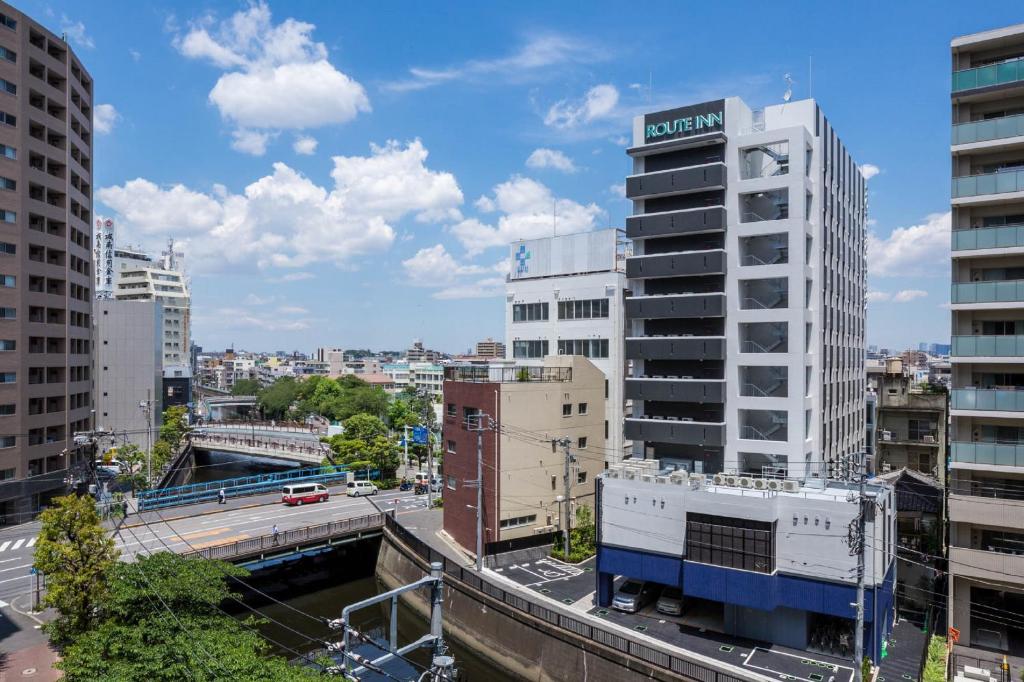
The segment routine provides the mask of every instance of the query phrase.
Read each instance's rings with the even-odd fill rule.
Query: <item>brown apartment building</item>
[[[483,473],[484,543],[492,550],[516,540],[550,534],[562,526],[562,513],[557,497],[564,495],[565,450],[560,446],[553,448],[551,441],[568,437],[573,457],[571,502],[574,511],[580,505],[593,506],[595,477],[603,471],[605,455],[605,375],[583,356],[547,356],[542,366],[452,366],[445,369],[443,441],[444,529],[459,545],[475,552],[477,490],[471,483],[477,479],[477,424],[483,421]]]
[[[66,42],[5,2],[0,2],[0,523],[17,523],[65,489],[68,469],[80,463],[86,454],[74,446],[74,432],[90,429],[91,391],[92,223],[92,79]]]

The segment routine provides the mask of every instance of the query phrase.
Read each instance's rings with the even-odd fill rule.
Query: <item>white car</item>
[[[346,496],[354,497],[370,495],[376,495],[379,489],[372,483],[368,481],[352,481],[347,484]]]

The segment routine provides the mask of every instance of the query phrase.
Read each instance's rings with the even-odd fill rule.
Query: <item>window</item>
[[[13,115],[6,112],[0,111],[0,124],[2,124],[13,127],[16,126],[16,116]]]
[[[15,84],[3,79],[0,79],[0,91],[3,91],[13,95],[17,93],[17,88],[16,84]]]
[[[562,320],[571,319],[584,319],[607,318],[609,315],[609,304],[607,298],[597,299],[560,301],[558,305],[558,319]]]
[[[481,412],[479,408],[471,407],[463,407],[463,424],[468,427],[479,427],[481,420]]]
[[[577,484],[582,484],[586,483],[587,479],[587,471],[581,471],[577,473]]]
[[[562,405],[562,416],[567,417],[572,415],[572,403],[566,403]]]
[[[447,485],[448,489],[452,490],[456,490],[456,480],[455,476],[448,475],[447,480]]]
[[[0,189],[12,191],[16,190],[16,181],[12,179],[0,176]]]
[[[547,340],[513,340],[513,358],[542,358],[548,354],[549,345]]]
[[[0,13],[0,25],[1,25],[11,30],[16,30],[17,25],[17,21],[10,17],[5,14]]]
[[[13,404],[0,404],[0,416],[10,416],[15,414],[16,409],[16,405],[12,403]]]
[[[447,453],[452,454],[456,454],[456,442],[453,440],[447,440],[446,445],[446,449]]]
[[[577,441],[577,449],[586,449],[587,445],[587,437],[579,437]]]
[[[696,562],[769,574],[775,571],[774,523],[702,514],[688,513],[686,527],[686,559]]]
[[[0,275],[0,287],[9,288],[14,288],[16,285],[16,279],[14,276],[6,275]]]
[[[0,319],[16,319],[16,309],[11,307],[0,307]]]
[[[4,59],[12,63],[16,62],[17,57],[15,52],[11,50],[4,47],[0,46],[0,59]]]
[[[0,374],[0,383],[7,384],[16,383],[16,372],[4,372]]]
[[[579,403],[578,406],[577,411],[579,415],[586,415],[588,412],[588,403]]]
[[[447,403],[446,408],[446,416],[454,418],[457,414],[456,405],[453,403]]]
[[[566,339],[558,341],[558,353],[561,355],[580,355],[590,358],[607,358],[609,348],[607,339]]]
[[[788,263],[788,233],[775,233],[774,234],[758,235],[746,237],[740,237],[741,264],[745,266],[753,266],[783,264]]]
[[[782,189],[739,195],[739,203],[741,222],[745,223],[787,219],[789,215],[788,189]]]
[[[789,151],[788,140],[779,142],[770,143],[740,150],[740,175],[742,180],[785,175],[789,173]]]
[[[16,223],[17,220],[15,212],[6,210],[0,210],[0,221],[8,223]]]
[[[11,339],[0,339],[0,351],[14,351],[16,348],[16,344],[15,340]]]
[[[0,255],[16,255],[16,245],[11,243],[4,242],[0,242]]]
[[[16,470],[17,469],[11,468],[0,470],[0,481],[5,480],[9,480],[15,478]]]
[[[15,436],[0,436],[0,448],[10,448],[15,446],[15,442],[16,440]]]
[[[536,514],[531,515],[516,517],[501,520],[500,525],[500,529],[510,529],[534,524],[536,521]]]
[[[0,154],[7,158],[12,160],[16,160],[17,156],[16,149],[10,146],[6,145],[0,144]]]
[[[788,278],[765,278],[763,279],[748,279],[740,280],[739,285],[741,299],[740,304],[741,309],[751,310],[779,309],[788,307]]]
[[[513,305],[513,322],[543,321],[549,319],[549,305],[546,301],[541,303],[526,303]]]

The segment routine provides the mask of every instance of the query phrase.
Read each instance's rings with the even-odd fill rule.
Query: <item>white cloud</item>
[[[112,104],[97,104],[94,108],[94,119],[93,124],[95,132],[99,134],[106,134],[111,132],[116,123],[120,119],[120,115]]]
[[[532,168],[552,168],[567,173],[573,173],[578,170],[572,159],[560,151],[546,148],[539,148],[534,150],[526,160],[526,166]]]
[[[616,197],[624,199],[626,196],[626,187],[624,182],[620,184],[612,184],[609,188],[609,192]]]
[[[580,64],[592,63],[609,58],[608,51],[570,37],[552,33],[544,33],[530,37],[520,49],[508,56],[494,59],[472,60],[442,69],[433,69],[418,67],[409,68],[409,78],[384,84],[383,90],[401,92],[420,90],[448,83],[461,81],[499,83],[520,82],[550,76],[552,66],[575,63]]]
[[[80,21],[73,21],[65,15],[62,15],[60,25],[62,33],[66,35],[68,40],[72,43],[74,47],[81,48],[93,49],[95,44],[91,36],[88,35],[84,24]]]
[[[867,265],[869,274],[877,276],[945,276],[948,272],[950,248],[950,212],[930,214],[922,224],[894,229],[888,237],[883,239],[870,232],[867,237]]]
[[[492,297],[504,294],[505,279],[504,274],[508,273],[508,263],[506,258],[490,266],[461,263],[447,251],[441,243],[434,246],[421,249],[412,257],[402,262],[409,285],[439,289],[430,295],[437,299],[459,299]],[[474,281],[465,281],[471,277],[475,277]]]
[[[574,128],[580,125],[596,120],[609,117],[614,111],[619,99],[619,91],[611,84],[602,84],[592,87],[581,99],[575,100],[564,99],[551,106],[546,115],[544,121],[546,125],[561,129]]]
[[[892,298],[892,301],[896,303],[905,303],[910,302],[916,299],[925,297],[929,294],[926,291],[918,289],[906,289],[898,291]]]
[[[293,143],[293,150],[296,154],[305,155],[311,155],[315,154],[319,142],[314,138],[310,136],[298,136]]]
[[[129,49],[129,53],[132,58],[135,62],[139,62],[141,60],[142,56],[141,52],[137,50],[133,49]]]
[[[445,300],[479,298],[486,298],[502,296],[505,292],[505,277],[493,277],[478,280],[472,283],[452,285],[432,294],[432,298]]]
[[[878,175],[882,172],[878,166],[868,163],[866,163],[860,166],[860,170],[865,180],[869,180]]]
[[[239,129],[232,132],[232,140],[231,147],[237,151],[249,154],[255,156],[260,156],[265,155],[267,144],[271,137],[271,133],[244,129]]]
[[[475,204],[483,212],[499,211],[503,214],[498,218],[496,226],[488,225],[475,218],[460,221],[449,229],[465,248],[468,254],[473,255],[492,247],[506,246],[513,241],[551,235],[555,226],[559,235],[592,230],[605,212],[594,203],[584,205],[568,199],[556,199],[550,189],[536,180],[515,175],[509,180],[493,187],[493,197],[482,196]]]
[[[891,294],[887,292],[877,291],[868,291],[866,294],[866,299],[868,303],[889,301],[891,298]]]
[[[315,278],[315,274],[308,272],[295,272],[293,273],[289,273],[275,279],[276,282],[291,282],[308,280]]]
[[[386,250],[396,240],[392,223],[405,217],[460,216],[458,207],[464,199],[453,175],[426,168],[427,151],[417,139],[404,146],[392,141],[383,146],[372,146],[370,156],[334,157],[333,188],[321,187],[284,163],[273,164],[273,173],[253,181],[238,195],[216,185],[209,194],[180,185],[161,187],[143,178],[98,190],[97,198],[116,212],[127,239],[157,244],[170,235],[180,240],[193,269],[207,272],[233,269],[302,268],[315,262],[331,262],[340,267],[352,267],[368,255]],[[309,273],[295,273],[291,281],[310,277]]]
[[[301,130],[350,121],[360,113],[370,111],[370,102],[362,85],[334,67],[328,60],[327,46],[311,38],[315,25],[289,18],[277,25],[272,22],[270,8],[265,2],[258,2],[219,23],[208,17],[195,22],[186,34],[175,36],[174,45],[185,57],[207,61],[228,72],[221,75],[209,94],[209,99],[218,109],[223,119],[238,127],[234,148],[251,153],[260,148],[256,141],[257,131]],[[239,134],[244,136],[245,142],[239,142]]]

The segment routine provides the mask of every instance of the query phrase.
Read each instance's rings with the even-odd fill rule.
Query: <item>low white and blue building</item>
[[[850,550],[850,534],[860,511],[856,484],[815,478],[806,481],[719,474],[713,476],[661,469],[659,460],[639,460],[611,466],[597,481],[597,593],[600,606],[610,606],[617,575],[682,589],[685,624],[688,612],[697,626],[731,635],[799,649],[835,652],[837,646],[852,648],[857,587],[857,555]],[[893,626],[896,541],[896,518],[891,487],[869,482],[865,540],[865,581],[864,652],[875,661],[880,660],[881,646]]]

